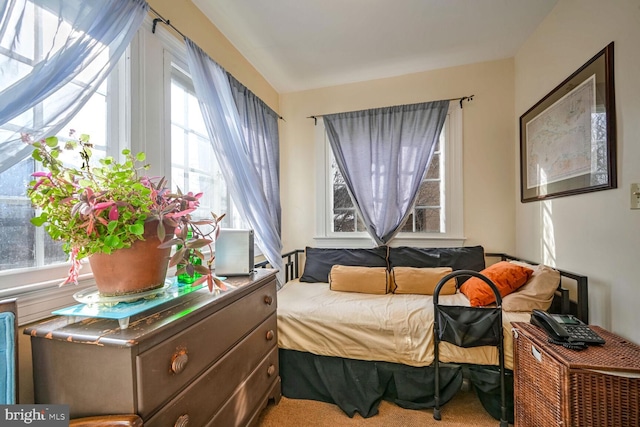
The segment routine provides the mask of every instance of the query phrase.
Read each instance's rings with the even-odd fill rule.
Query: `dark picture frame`
[[[617,188],[616,153],[616,124],[614,82],[614,44],[612,42],[603,49],[520,117],[520,147],[521,199],[523,203],[590,192]]]

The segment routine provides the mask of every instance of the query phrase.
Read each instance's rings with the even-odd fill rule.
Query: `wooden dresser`
[[[590,327],[607,341],[603,346],[593,346],[581,351],[571,350],[548,342],[547,335],[542,329],[527,323],[513,322],[514,342],[514,379],[515,427],[561,426],[636,427],[640,425],[640,346],[596,326]]]
[[[218,294],[211,294],[206,287],[132,317],[128,329],[119,329],[117,320],[101,319],[86,319],[70,325],[66,317],[57,317],[25,329],[25,333],[31,335],[33,359],[35,403],[70,404],[70,417],[111,414],[136,413],[142,417],[145,427],[228,426],[242,426],[255,424],[261,411],[271,398],[277,403],[281,397],[277,343],[275,270],[260,269],[251,276],[226,280],[235,288]]]

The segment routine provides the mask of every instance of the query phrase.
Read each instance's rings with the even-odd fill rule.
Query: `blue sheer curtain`
[[[31,154],[32,147],[22,142],[21,136],[28,133],[33,140],[58,133],[83,106],[111,71],[137,31],[147,13],[148,5],[144,0],[10,0],[0,2],[0,119],[0,174]]]
[[[378,245],[387,244],[396,234],[411,212],[423,177],[426,172],[447,115],[449,100],[324,115],[323,118],[328,138],[337,164],[353,202],[362,217],[368,232]]]
[[[227,72],[233,98],[237,107],[240,121],[250,157],[260,177],[265,194],[271,218],[275,220],[279,235],[281,235],[281,212],[279,178],[280,167],[279,162],[279,144],[278,123],[279,115],[269,107],[251,91]]]
[[[192,41],[185,38],[187,48],[188,64],[207,130],[219,163],[236,206],[255,232],[257,244],[268,262],[283,273],[283,263],[281,257],[282,245],[275,218],[271,217],[269,206],[261,181],[260,175],[253,164],[226,72]]]

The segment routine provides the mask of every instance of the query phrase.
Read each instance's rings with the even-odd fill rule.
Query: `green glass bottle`
[[[179,284],[190,284],[194,283],[197,279],[201,277],[200,273],[194,271],[193,277],[186,272],[178,275],[177,278]],[[194,265],[202,265],[202,260],[196,256],[191,253],[189,257],[189,261]],[[187,235],[187,240],[192,239],[192,233],[190,230]],[[178,264],[177,267],[178,270],[185,267],[185,264]],[[178,244],[177,249],[179,249],[183,246],[179,245]]]

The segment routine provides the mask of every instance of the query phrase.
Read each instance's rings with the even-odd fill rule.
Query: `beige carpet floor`
[[[356,426],[379,427],[422,427],[429,426],[450,427],[475,426],[480,427],[489,426],[494,427],[499,425],[499,421],[494,419],[485,411],[472,388],[468,390],[461,390],[445,405],[441,407],[442,421],[433,420],[433,409],[415,410],[403,409],[392,403],[384,401],[380,404],[378,414],[369,418],[363,418],[357,414],[351,419],[335,405],[314,401],[307,400],[282,398],[278,405],[271,403],[265,409],[262,414],[258,425],[262,427],[343,427]]]

